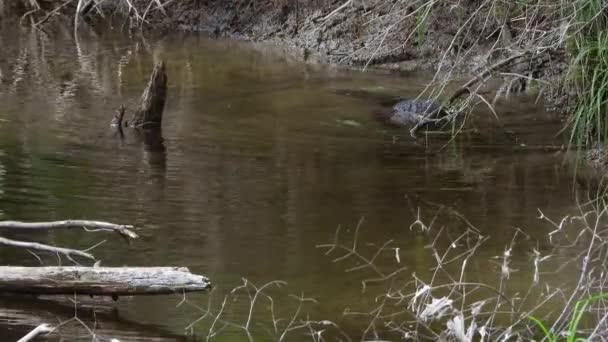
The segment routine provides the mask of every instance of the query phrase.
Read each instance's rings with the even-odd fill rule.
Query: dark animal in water
[[[382,109],[373,112],[375,119],[384,123],[396,126],[409,128],[412,135],[415,135],[416,131],[420,129],[425,129],[434,130],[439,129],[446,123],[449,116],[445,108],[435,101],[430,99],[403,99],[399,100],[392,96],[384,94],[380,94],[362,90],[333,90],[336,94],[353,97],[380,105]]]
[[[446,111],[436,102],[432,100],[425,99],[421,100],[404,100],[400,101],[393,106],[391,112],[386,115],[386,121],[394,125],[412,128],[416,127],[421,128],[435,129],[440,128],[443,120],[447,115]]]

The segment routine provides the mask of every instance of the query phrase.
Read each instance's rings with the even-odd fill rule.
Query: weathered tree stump
[[[140,106],[134,113],[129,123],[131,127],[135,128],[154,129],[160,129],[162,124],[162,119],[167,93],[167,76],[165,70],[165,65],[163,60],[155,65],[154,69],[151,75],[147,86],[142,95]]]

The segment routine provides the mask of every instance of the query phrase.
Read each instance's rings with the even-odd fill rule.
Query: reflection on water
[[[211,278],[218,288],[214,296],[221,300],[223,291],[239,285],[242,276],[260,284],[277,278],[287,281],[292,291],[317,298],[320,304],[311,309],[314,315],[338,320],[345,308],[365,304],[358,276],[344,276],[345,265],[334,264],[315,246],[332,240],[337,226],[352,227],[364,216],[361,240],[380,244],[392,238],[400,249],[400,260],[411,272],[424,273],[431,266],[422,241],[408,229],[419,207],[425,209],[433,203],[452,206],[491,239],[479,251],[488,258],[501,254],[517,226],[525,229],[532,238],[541,238],[550,228],[537,220],[537,207],[553,218],[574,210],[574,186],[571,175],[562,165],[563,155],[537,147],[551,141],[560,124],[534,106],[533,99],[519,98],[501,106],[502,129],[491,120],[479,120],[477,133],[468,133],[446,147],[447,136],[430,136],[430,141],[412,141],[406,131],[384,127],[369,115],[378,110],[381,102],[344,94],[350,89],[390,95],[413,96],[426,85],[426,76],[401,77],[300,64],[265,46],[176,35],[148,41],[110,36],[74,40],[70,31],[59,28],[50,34],[24,31],[6,33],[0,37],[4,51],[0,57],[0,151],[0,218],[17,220],[96,219],[137,225],[142,238],[130,247],[115,237],[71,232],[42,233],[22,238],[77,248],[86,248],[106,237],[109,241],[94,251],[108,265],[154,266],[167,265],[186,266]],[[125,132],[124,140],[114,136],[108,125],[120,103],[134,109],[153,63],[154,56],[167,60],[169,88],[162,138]],[[182,297],[120,299],[115,305],[124,319],[142,324],[133,329],[142,338],[157,336],[153,327],[178,335],[199,315],[176,307]],[[1,250],[2,264],[38,263],[22,251]],[[119,323],[113,332],[123,340],[132,340],[134,332]],[[468,271],[488,278],[487,265],[472,265]],[[503,128],[516,132],[518,144],[500,133]],[[237,318],[245,316],[246,307],[230,312]],[[204,304],[205,296],[194,295],[188,299]],[[44,305],[33,303],[27,310],[44,309]],[[513,264],[529,262],[524,253]]]

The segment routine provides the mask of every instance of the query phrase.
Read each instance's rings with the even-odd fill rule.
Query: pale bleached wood
[[[46,334],[52,331],[53,329],[47,324],[40,324],[26,335],[17,341],[18,342],[28,342],[33,340],[39,335]]]
[[[61,221],[37,222],[3,221],[0,221],[0,229],[31,230],[41,230],[64,229],[85,229],[91,231],[113,231],[128,239],[134,239],[139,236],[131,230],[135,227],[131,225],[121,225],[102,221],[88,220],[63,220]]]
[[[0,266],[0,292],[39,295],[47,294],[52,295],[71,295],[75,294],[86,295],[109,296],[156,295],[209,290],[211,286],[209,279],[201,275],[192,274],[187,268],[171,267],[26,267]]]

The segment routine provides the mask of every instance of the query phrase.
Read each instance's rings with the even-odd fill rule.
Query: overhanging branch
[[[126,240],[138,238],[138,235],[131,230],[135,227],[131,225],[120,225],[107,222],[90,220],[64,220],[62,221],[38,222],[3,221],[0,221],[0,229],[31,230],[69,229],[80,228],[89,231],[112,231],[117,233],[126,239]]]

